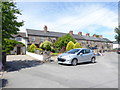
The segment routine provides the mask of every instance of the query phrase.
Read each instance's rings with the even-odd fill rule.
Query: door
[[[21,47],[17,47],[17,55],[21,54]]]
[[[84,62],[85,60],[85,50],[84,49],[82,50],[78,53],[78,63]],[[81,53],[82,53],[82,54],[81,55]]]
[[[91,56],[90,49],[85,49],[85,61],[90,61],[91,60]]]

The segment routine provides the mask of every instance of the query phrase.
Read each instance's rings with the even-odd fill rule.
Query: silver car
[[[65,53],[59,55],[57,59],[58,59],[58,64],[72,64],[74,66],[78,64],[78,63],[85,62],[89,62],[87,61],[91,62],[90,61],[94,63],[95,63],[96,57],[94,53],[91,49],[81,48],[75,48],[77,49],[73,49]]]

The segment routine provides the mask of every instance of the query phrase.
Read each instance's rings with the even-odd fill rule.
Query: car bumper
[[[58,61],[58,64],[71,64],[71,62],[69,61],[63,61],[65,62]]]
[[[59,61],[58,59],[58,64],[71,64],[71,59],[68,59],[64,61]]]

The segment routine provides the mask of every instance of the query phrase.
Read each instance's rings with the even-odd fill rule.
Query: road
[[[56,63],[47,63],[33,66],[29,67],[25,67],[18,70],[12,71],[13,70],[4,73],[4,81],[7,81],[5,88],[118,88],[118,54],[113,52],[109,52],[111,53],[105,53],[104,56],[98,56],[97,58],[97,62],[93,64],[94,63],[86,63],[80,64],[76,66],[63,65],[59,65]]]

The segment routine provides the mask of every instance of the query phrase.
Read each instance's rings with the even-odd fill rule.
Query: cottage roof
[[[26,33],[22,32],[18,32],[18,34],[14,34],[12,35],[15,39],[15,37],[20,37],[27,38],[26,35]]]
[[[54,37],[61,37],[67,34],[67,33],[56,32],[50,31],[45,32],[42,30],[36,30],[30,29],[26,29],[28,35],[34,35],[41,36]],[[81,36],[77,34],[73,34],[72,36],[74,36],[72,37],[78,40],[85,40],[96,41],[107,42],[111,42],[109,39],[105,38],[101,38],[90,36],[90,37],[83,35]]]

